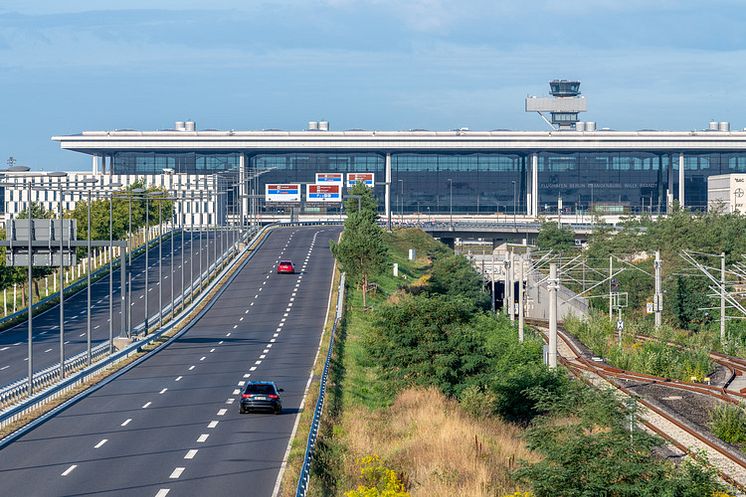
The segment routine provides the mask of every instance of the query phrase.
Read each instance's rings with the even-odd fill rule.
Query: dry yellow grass
[[[401,473],[413,497],[451,497],[456,496],[485,497],[506,494],[516,490],[509,477],[509,472],[519,460],[537,461],[538,457],[527,449],[520,438],[520,429],[495,418],[477,420],[463,412],[456,401],[448,399],[434,388],[425,389],[418,388],[403,391],[390,408],[373,411],[360,407],[350,409],[344,414],[341,433],[349,450],[345,464],[349,482],[345,491],[355,487],[357,470],[355,459],[368,455],[380,455],[387,466]]]

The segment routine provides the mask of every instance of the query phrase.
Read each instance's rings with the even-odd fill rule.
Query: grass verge
[[[412,496],[442,496],[465,495],[476,497],[500,495],[516,490],[509,475],[517,460],[536,460],[520,439],[520,429],[495,417],[476,418],[467,414],[455,400],[447,398],[435,388],[410,388],[400,391],[378,375],[375,365],[368,362],[363,343],[372,327],[372,315],[375,308],[385,302],[397,299],[403,286],[416,286],[428,280],[432,254],[445,252],[447,248],[419,230],[404,229],[385,234],[391,262],[399,265],[399,277],[394,277],[390,270],[376,278],[376,289],[369,297],[367,310],[363,308],[360,288],[349,287],[345,316],[335,344],[326,408],[317,444],[309,492],[310,496],[342,496],[364,482],[365,462],[373,456],[397,473]],[[407,257],[409,248],[415,248],[418,256],[413,262]]]

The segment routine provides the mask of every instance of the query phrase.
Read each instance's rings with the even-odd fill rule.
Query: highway
[[[27,320],[0,333],[0,387],[27,377],[28,331]],[[59,362],[59,306],[57,305],[33,317],[34,372],[40,371]],[[87,349],[87,293],[86,288],[65,300],[65,357],[69,358]],[[91,321],[92,347],[109,339],[109,275],[92,284],[91,291],[92,312]],[[189,233],[185,233],[184,240],[187,251],[184,255],[185,277],[185,288],[189,286],[190,271],[189,264],[193,264],[194,280],[198,279],[200,266],[199,239],[200,234],[204,237],[203,242],[202,267],[206,269],[209,261],[214,261],[214,245],[216,238],[214,233],[209,234],[209,248],[205,233],[194,232],[192,252],[189,248]],[[171,299],[171,280],[173,276],[174,292],[177,296],[181,293],[181,235],[174,237],[174,275],[171,276],[170,255],[171,239],[164,240],[162,248],[163,254],[163,305],[169,304]],[[133,328],[144,321],[145,254],[132,261],[132,318]],[[149,251],[148,294],[148,311],[151,318],[158,312],[158,245]],[[120,270],[114,269],[113,313],[114,321],[113,325],[114,337],[118,336],[120,331]],[[219,232],[218,241],[222,239]]]
[[[276,229],[204,316],[176,341],[0,451],[0,487],[3,495],[34,496],[216,496],[231,495],[271,496],[298,412],[318,346],[327,309],[333,264],[328,241],[338,236],[339,228],[325,227]],[[283,389],[283,414],[239,414],[240,387],[249,379],[275,381]],[[275,266],[281,258],[292,258],[301,274],[276,274]]]

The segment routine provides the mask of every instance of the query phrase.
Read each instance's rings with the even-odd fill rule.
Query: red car
[[[295,269],[292,261],[288,260],[281,260],[278,265],[277,268],[277,273],[284,273],[291,274],[295,273]]]

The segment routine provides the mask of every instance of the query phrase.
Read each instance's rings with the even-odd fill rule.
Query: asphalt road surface
[[[0,333],[0,387],[4,386],[27,377],[28,337],[27,320]],[[33,317],[33,364],[35,373],[59,362],[60,348],[59,306],[55,306]],[[87,293],[86,288],[65,300],[65,355],[66,359],[87,350]],[[91,285],[91,300],[92,306],[91,327],[92,347],[109,339],[109,279],[108,275]],[[190,264],[195,265],[191,269],[194,279],[198,280],[200,265],[200,249],[199,236],[203,235],[202,248],[202,266],[205,270],[215,257],[215,233],[209,233],[209,251],[207,234],[194,232],[191,253],[189,232],[184,234],[184,241],[186,251],[184,255],[185,277],[184,287],[188,289],[190,276]],[[181,292],[181,235],[174,237],[174,274],[171,276],[171,240],[165,240],[162,245],[163,258],[162,269],[162,299],[164,307],[171,303],[171,279],[173,278],[174,294],[178,296]],[[145,254],[132,261],[132,320],[133,328],[144,321]],[[149,251],[148,292],[148,315],[152,318],[159,310],[158,259],[159,249],[157,245]],[[120,272],[115,268],[113,294],[113,337],[120,334]],[[222,240],[220,232],[217,238],[218,242]]]
[[[0,494],[12,496],[237,496],[268,497],[272,494],[317,350],[327,309],[333,264],[328,241],[337,237],[340,229],[329,227],[276,229],[202,319],[169,346],[0,451]],[[286,390],[282,395],[284,410],[279,416],[269,413],[239,414],[240,391],[245,380],[272,380]],[[301,274],[276,274],[275,267],[280,258],[293,260]]]

